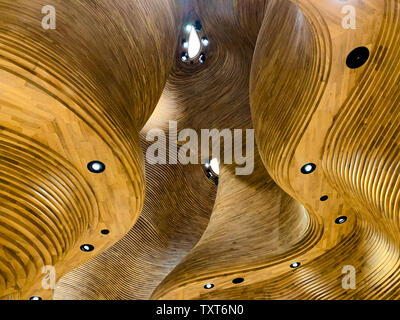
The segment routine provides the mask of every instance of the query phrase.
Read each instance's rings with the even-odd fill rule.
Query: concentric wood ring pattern
[[[132,228],[142,209],[145,185],[142,154],[138,134],[156,106],[173,63],[174,50],[180,23],[179,12],[173,1],[48,1],[45,5],[53,5],[57,11],[57,26],[55,30],[44,30],[41,25],[43,1],[1,0],[0,5],[0,187],[0,250],[1,254],[0,273],[0,297],[28,298],[32,296],[51,297],[51,291],[42,289],[42,267],[48,265],[56,267],[57,278],[111,246]],[[107,166],[105,172],[100,174],[90,173],[86,165],[93,160],[99,160]],[[95,250],[87,253],[80,251],[81,244],[92,244]],[[104,228],[111,232],[106,236],[100,233]]]
[[[0,1],[0,298],[27,298],[35,294],[50,299],[51,293],[40,288],[42,265],[55,265],[59,276],[71,271],[60,280],[53,296],[58,299],[400,299],[399,135],[400,21],[400,0],[173,0],[67,1],[48,1],[57,8],[57,29],[45,31],[40,28],[42,2],[37,0]],[[255,129],[254,173],[248,176],[235,175],[236,164],[221,165],[218,188],[205,176],[201,165],[143,165],[143,154],[149,145],[145,135],[152,129],[168,130],[168,120],[178,121],[178,128]],[[205,63],[192,65],[180,62],[184,23],[199,20],[210,42]],[[347,55],[357,47],[367,47],[371,54],[365,65],[353,70],[346,66]],[[352,5],[356,11],[356,29],[345,29],[342,25],[344,5]],[[342,286],[343,266],[353,266],[356,271],[356,287],[348,290]],[[107,169],[101,176],[88,172],[85,165],[92,160],[103,160]],[[78,247],[84,243],[94,244],[94,253],[82,253]],[[315,164],[315,172],[303,174],[300,168],[309,163]],[[344,224],[334,223],[342,215],[348,219]],[[72,271],[70,270],[98,254],[95,258]],[[101,235],[101,229],[110,229],[110,235]],[[208,282],[214,285],[209,291],[204,287]],[[235,283],[234,278],[243,278],[243,282]]]
[[[250,85],[250,97],[252,116],[262,160],[271,176],[282,188],[306,207],[311,223],[299,241],[283,241],[288,245],[282,256],[275,253],[263,264],[263,254],[257,253],[258,261],[245,262],[260,246],[266,252],[279,242],[269,243],[270,233],[257,234],[257,228],[262,228],[262,223],[258,222],[250,228],[243,222],[224,212],[226,230],[218,225],[220,206],[225,205],[229,212],[240,213],[240,204],[246,207],[248,220],[255,218],[254,214],[260,206],[268,210],[266,205],[252,207],[251,188],[258,185],[250,182],[246,194],[251,200],[245,206],[237,191],[219,204],[225,185],[234,188],[232,181],[227,181],[223,170],[214,210],[208,227],[198,245],[155,291],[153,298],[266,299],[348,299],[361,298],[386,299],[399,297],[398,275],[399,271],[397,205],[396,146],[398,121],[395,106],[398,97],[397,78],[398,24],[399,5],[398,1],[354,1],[347,2],[357,7],[357,30],[346,30],[341,27],[343,2],[299,1],[272,1],[266,1],[264,21],[259,32],[252,62]],[[368,64],[354,71],[346,67],[347,53],[359,46],[367,46],[372,54]],[[356,273],[356,289],[345,290],[342,285],[342,268],[347,265],[354,266]],[[300,168],[307,163],[316,163],[317,171],[309,175],[301,174]],[[237,249],[233,244],[246,236],[245,250],[236,256]],[[338,216],[347,216],[347,222],[341,226],[334,223]],[[292,262],[301,262],[299,269],[290,269]],[[245,281],[238,285],[231,282],[239,276]],[[203,288],[207,282],[215,286],[210,291]],[[329,195],[326,202],[319,201],[322,195]],[[231,238],[231,246],[222,241],[227,237]],[[218,244],[223,244],[226,256],[222,254]],[[297,247],[304,241],[304,251]],[[287,233],[283,229],[278,240]],[[282,208],[283,215],[288,209]]]

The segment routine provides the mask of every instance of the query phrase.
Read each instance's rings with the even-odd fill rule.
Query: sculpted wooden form
[[[56,299],[399,299],[399,294],[399,116],[398,101],[400,10],[398,0],[339,1],[296,0],[78,1],[49,1],[57,10],[56,30],[44,30],[40,27],[42,2],[34,0],[0,1],[0,297],[26,299],[32,296],[51,298],[53,292],[42,288],[42,266],[55,265],[59,281],[53,293]],[[201,165],[151,165],[144,162],[143,155],[149,145],[145,135],[153,128],[168,130],[168,120],[178,121],[179,128],[255,129],[256,143],[253,174],[241,177],[235,174],[235,163],[221,166],[218,188],[205,176]],[[199,20],[209,41],[205,63],[182,63],[183,25]],[[369,56],[358,68],[349,68],[348,54],[358,47],[368,48]],[[101,175],[89,172],[86,165],[94,159],[103,162],[107,168]],[[343,276],[349,270],[355,270],[355,283],[344,287]],[[94,245],[94,251],[84,253],[80,248],[84,244]]]
[[[57,9],[58,27],[54,30],[42,30],[42,1],[7,1],[0,1],[0,50],[1,206],[1,230],[0,295],[26,299],[32,296],[50,297],[52,292],[42,289],[42,266],[54,266],[58,277],[109,247],[129,231],[141,212],[144,199],[144,173],[138,133],[152,113],[161,94],[173,60],[173,53],[180,24],[174,1],[122,1],[114,2],[70,1],[48,1]],[[105,164],[106,170],[99,175],[88,171],[87,164],[97,160]],[[143,34],[157,23],[162,30],[147,37]],[[92,252],[83,252],[80,248],[84,244],[95,247]],[[100,232],[106,229],[110,231],[107,236]],[[153,15],[146,15],[147,10],[153,10]],[[154,42],[159,44],[155,52]]]

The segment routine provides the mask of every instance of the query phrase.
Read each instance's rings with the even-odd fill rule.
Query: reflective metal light
[[[99,161],[91,161],[87,166],[88,170],[93,173],[101,173],[105,171],[105,164]]]
[[[205,37],[204,36],[201,40],[201,41],[204,46],[208,46],[209,44],[209,40]]]
[[[336,224],[342,224],[346,222],[347,221],[347,217],[345,216],[340,216],[342,217],[338,217],[335,221]]]
[[[203,287],[208,290],[209,290],[213,288],[214,288],[214,285],[212,283],[208,283]]]
[[[37,301],[42,300],[42,298],[38,296],[33,296],[29,299],[32,300],[36,300]]]
[[[80,249],[85,252],[89,252],[94,250],[94,246],[90,244],[85,244],[81,246]]]
[[[305,165],[301,168],[301,172],[304,174],[309,174],[315,171],[316,167],[317,166],[313,163],[309,163]]]

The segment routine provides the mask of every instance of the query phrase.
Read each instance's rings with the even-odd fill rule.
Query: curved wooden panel
[[[142,213],[135,225],[124,238],[112,247],[94,259],[64,276],[57,285],[54,299],[148,299],[159,284],[195,245],[207,226],[214,202],[216,193],[216,185],[206,177],[200,165],[152,165],[146,164],[146,196]],[[143,150],[145,153],[150,143],[145,140],[147,129],[168,127],[165,121],[172,103],[163,96],[154,114],[141,134]],[[162,123],[159,120],[159,114],[164,115]]]
[[[269,1],[267,7],[263,25],[260,31],[253,63],[253,71],[251,81],[251,93],[252,116],[257,134],[257,143],[262,151],[263,160],[273,178],[282,185],[290,187],[289,166],[297,146],[319,103],[330,73],[331,47],[328,30],[324,21],[319,21],[318,11],[310,5],[305,6],[303,11],[293,3],[289,1]],[[277,36],[271,37],[271,33]]]
[[[283,264],[297,252],[304,252],[317,242],[321,234],[320,224],[316,219],[310,219],[302,206],[282,191],[267,174],[258,156],[255,156],[255,172],[249,176],[235,176],[235,164],[222,166],[216,201],[208,227],[197,245],[160,285],[151,298],[162,299],[195,299],[203,297],[206,293],[204,285],[210,281],[216,288],[232,286],[233,279],[256,270],[261,270],[268,266]],[[202,81],[203,73],[199,74],[192,80],[186,79],[183,74],[179,87],[173,77],[171,90],[179,91],[180,103],[186,99],[184,117],[188,116],[194,128],[251,128],[248,85],[253,51],[257,36],[254,25],[248,30],[249,20],[255,16],[253,10],[257,11],[265,4],[259,0],[256,7],[249,7],[241,2],[215,2],[206,6],[200,0],[194,10],[200,18],[211,40],[218,39],[218,50],[207,61],[214,61],[207,68],[208,75],[214,75],[207,82]],[[199,90],[195,100],[199,107],[194,109],[199,116],[190,115],[191,111],[186,111],[194,102],[184,90],[190,90],[190,84]],[[241,46],[233,46],[227,34],[242,40]],[[214,59],[223,61],[226,72],[220,73],[220,65]],[[216,94],[221,83],[225,92]],[[219,33],[221,28],[227,33]],[[199,85],[204,83],[200,92]],[[233,74],[236,81],[231,81]]]
[[[398,1],[371,1],[356,9],[360,21],[355,32],[342,29],[341,4],[306,1],[269,1],[265,8],[265,18],[259,34],[253,60],[250,86],[252,115],[263,162],[271,175],[285,191],[304,204],[311,218],[322,232],[316,237],[301,236],[294,242],[288,242],[282,261],[276,252],[270,256],[270,264],[258,265],[257,261],[262,261],[262,254],[258,253],[254,261],[246,260],[260,247],[268,248],[268,236],[261,240],[254,228],[246,229],[248,223],[236,218],[227,219],[228,213],[218,214],[224,203],[231,214],[240,212],[241,204],[252,213],[262,205],[252,206],[254,200],[245,204],[238,191],[219,202],[225,184],[234,189],[234,184],[225,180],[223,171],[215,208],[206,232],[196,247],[156,290],[153,298],[219,299],[398,299],[399,286],[397,280],[399,275],[396,179],[392,174],[396,169],[397,123],[395,82],[388,79],[397,79],[396,54],[397,19],[399,12]],[[346,67],[347,53],[360,46],[367,46],[372,53],[367,65],[355,70]],[[347,291],[342,285],[344,265],[354,267],[357,277],[356,288]],[[224,242],[227,233],[234,240],[247,236],[247,246],[238,248]],[[316,172],[305,176],[300,170],[306,163],[316,163]],[[346,224],[335,224],[335,219],[340,216],[347,216]],[[361,32],[369,27],[380,28],[380,32]],[[246,195],[251,198],[251,184],[246,184]],[[292,262],[300,262],[300,268],[290,269]],[[230,225],[225,229],[218,225],[218,220]],[[297,250],[296,243],[303,243],[305,250]],[[215,286],[209,290],[202,286],[210,282]],[[234,284],[234,278],[243,278],[243,283]]]
[[[399,205],[398,164],[399,118],[400,114],[397,110],[399,95],[397,81],[400,74],[400,65],[398,61],[399,33],[400,27],[398,1],[386,1],[385,13],[375,42],[369,46],[371,51],[370,61],[358,75],[355,86],[347,96],[340,109],[325,141],[323,164],[325,172],[331,183],[343,194],[351,194],[351,198],[366,209],[373,215],[373,219],[384,219],[385,224],[393,224],[393,228],[397,228],[399,224]],[[398,232],[393,229],[394,235]]]
[[[397,115],[393,113],[385,119],[380,114],[396,101],[396,96],[392,95],[385,101],[381,99],[373,119],[367,116],[381,96],[362,88],[384,86],[390,90],[391,82],[383,81],[382,75],[389,73],[395,76],[397,70],[390,59],[384,60],[389,51],[396,55],[396,39],[399,9],[397,1],[370,1],[361,6],[354,4],[359,18],[356,30],[346,30],[342,28],[341,4],[330,4],[313,1],[274,2],[276,6],[286,5],[303,18],[297,20],[305,23],[299,32],[294,28],[299,26],[298,22],[285,34],[269,40],[261,30],[254,59],[251,86],[251,103],[262,159],[268,170],[284,189],[306,206],[308,211],[323,221],[324,233],[319,243],[307,253],[296,258],[302,262],[302,267],[294,272],[281,273],[277,277],[239,288],[230,288],[217,292],[211,296],[235,298],[240,294],[254,298],[293,299],[398,299],[398,240],[396,236],[397,223],[392,219],[385,219],[391,207],[377,207],[375,189],[365,181],[373,181],[370,170],[378,161],[391,168],[391,161],[383,157],[366,167],[363,159],[383,152],[384,147],[362,151],[364,146],[372,144],[366,134],[376,135],[380,126],[391,126]],[[368,64],[358,69],[349,69],[346,65],[346,57],[355,47],[366,46],[372,51]],[[348,265],[353,266],[358,274],[355,290],[346,290],[342,286],[342,268]],[[306,51],[298,57],[291,56],[292,52],[301,52],[303,42],[296,46],[284,46],[285,39],[296,37],[313,39]],[[297,78],[275,76],[278,72],[298,74],[305,83],[308,77],[313,77],[317,84],[305,87],[301,90]],[[316,163],[317,171],[309,175],[301,174],[300,168],[307,163]],[[266,57],[272,57],[278,46],[285,55],[279,59],[269,61]],[[347,225],[335,225],[334,220],[340,216],[347,216]],[[387,135],[386,141],[394,141],[398,138],[394,132],[382,131]],[[270,23],[277,25],[271,12],[271,20],[266,13],[265,27]],[[311,103],[303,103],[303,97],[315,95]],[[319,66],[319,70],[327,69],[327,73],[314,72],[313,65]],[[274,89],[270,95],[264,92],[266,86]],[[330,196],[326,202],[319,201],[322,195]],[[277,109],[287,109],[288,118]],[[365,132],[362,142],[354,138],[363,136],[359,132]],[[298,121],[293,125],[295,118],[308,120]],[[393,190],[384,188],[383,194]],[[363,131],[368,122],[370,128]],[[317,247],[325,249],[317,253]],[[276,139],[268,141],[273,134]],[[354,92],[360,93],[357,100]],[[385,181],[394,181],[392,176]],[[383,70],[386,63],[389,69]]]
[[[232,284],[233,279],[241,276],[250,270],[262,269],[268,266],[277,264],[288,259],[298,252],[305,251],[311,243],[315,243],[318,239],[320,231],[314,221],[310,221],[308,214],[300,204],[282,191],[266,173],[259,159],[256,163],[256,170],[253,175],[246,177],[236,177],[234,166],[224,166],[219,177],[219,186],[216,200],[209,224],[198,244],[160,285],[152,296],[157,299],[193,299],[202,298],[206,291],[203,286],[207,283],[211,283],[218,288],[225,288]]]
[[[307,0],[275,0],[99,1],[77,1],[67,5],[61,0],[49,1],[57,8],[58,30],[45,31],[40,28],[41,6],[39,0],[0,1],[0,298],[50,297],[40,287],[42,265],[55,265],[59,276],[112,246],[94,259],[74,270],[61,279],[55,292],[56,299],[322,299],[398,299],[400,290],[399,185],[399,124],[398,99],[400,15],[400,0],[329,1]],[[221,165],[218,189],[206,178],[200,165],[146,165],[146,187],[142,152],[150,146],[145,137],[150,129],[168,130],[168,120],[178,121],[178,129],[256,129],[255,172],[248,176],[236,176],[236,164]],[[182,63],[183,24],[200,20],[209,42],[204,63]],[[371,53],[365,65],[353,69],[346,65],[348,54],[357,47],[365,47]],[[345,29],[342,24],[344,5],[354,6],[357,22],[356,29]],[[344,266],[355,268],[356,287],[348,290],[342,286]],[[93,159],[106,163],[106,171],[99,176],[87,171],[86,166]],[[78,248],[85,243],[94,244],[94,252],[84,253]],[[307,174],[301,169],[311,163],[314,171]],[[109,235],[100,234],[103,229],[111,230]],[[336,223],[341,216],[347,219],[344,223]],[[129,230],[128,235],[115,244]]]
[[[143,162],[138,133],[152,113],[160,97],[173,62],[173,54],[180,22],[180,13],[173,1],[127,1],[111,2],[75,1],[68,4],[64,1],[49,1],[57,10],[57,29],[45,30],[41,27],[43,2],[35,0],[31,1],[19,0],[15,1],[1,0],[0,5],[0,147],[1,151],[0,166],[0,209],[1,231],[0,296],[26,299],[32,296],[51,297],[51,291],[42,289],[42,266],[54,266],[58,277],[108,248],[128,232],[140,214],[144,199],[144,177]],[[106,170],[100,174],[91,173],[86,166],[92,161],[104,162]],[[94,251],[84,252],[79,249],[84,244],[94,245]],[[106,235],[100,233],[104,229],[110,232]]]
[[[203,25],[204,33],[210,41],[206,63],[193,65],[181,63],[180,59],[182,51],[181,47],[177,48],[176,56],[178,66],[170,76],[166,86],[166,92],[172,92],[174,108],[177,109],[176,116],[178,123],[178,129],[191,128],[197,131],[207,128],[226,129],[252,128],[249,108],[243,106],[248,105],[248,90],[249,76],[248,71],[251,66],[251,59],[254,45],[257,39],[257,33],[262,23],[264,0],[234,1],[230,0],[212,1],[202,0],[188,1],[183,21],[194,21],[198,18]],[[179,37],[182,41],[182,32]]]
[[[182,179],[179,174],[175,177],[168,174],[174,166],[163,167],[147,165],[148,192],[143,213],[147,225],[138,223],[124,240],[101,256],[63,278],[56,291],[56,298],[103,298],[148,298],[153,289],[186,254],[191,248],[171,241],[184,232],[186,241],[190,241],[192,247],[202,233],[186,232],[181,228],[201,212],[209,214],[212,208],[214,198],[208,189],[202,187],[207,180],[200,167],[195,175],[191,175],[191,179]],[[200,281],[202,291],[204,276],[227,268],[233,273],[248,266],[272,263],[270,257],[276,254],[282,259],[285,252],[291,248],[290,243],[298,243],[297,249],[304,250],[301,238],[319,237],[318,226],[310,222],[303,208],[295,201],[283,193],[268,176],[257,157],[257,171],[249,178],[235,177],[234,166],[226,167],[223,171],[219,185],[219,192],[210,224],[198,245],[168,278],[166,282]],[[221,21],[214,16],[223,17],[233,2],[214,2],[214,8],[200,3],[188,7],[185,21],[200,18],[210,42],[210,55],[205,64],[190,67],[180,62],[180,53],[178,49],[176,66],[168,81],[164,96],[143,133],[153,128],[168,130],[168,120],[179,120],[179,128],[239,128],[251,127],[248,99],[248,78],[252,53],[251,42],[255,43],[257,32],[250,33],[244,52],[237,51],[218,31]],[[167,247],[151,236],[144,244],[142,235],[151,227],[161,237],[171,239]],[[226,67],[238,76],[238,82],[230,82],[231,72],[219,74],[219,62],[224,62]],[[267,241],[253,253],[247,254],[247,248],[265,236]],[[216,91],[209,88],[218,88],[220,83],[225,83],[226,94],[215,100]],[[237,2],[238,7],[244,7],[237,13],[237,17],[252,16],[253,11],[246,13],[244,4]],[[158,195],[166,193],[179,196],[178,207],[174,202]],[[206,258],[209,263],[202,265],[209,251],[216,251],[211,259]],[[179,224],[166,228],[162,227],[166,222],[172,220]],[[185,192],[196,189],[196,197],[188,197]],[[238,62],[248,69],[247,74],[237,68]],[[247,239],[250,230],[259,236],[254,239]],[[232,21],[227,21],[226,30],[231,30],[234,25]],[[198,229],[203,231],[207,224],[196,224]],[[243,21],[243,30],[247,29],[248,19]],[[246,251],[248,259],[239,260]],[[106,277],[99,279],[97,275],[105,273]],[[189,210],[184,208],[189,204],[194,207]],[[168,179],[177,180],[172,186]],[[270,234],[276,226],[279,230]],[[170,188],[163,187],[167,181]],[[189,172],[189,166],[182,171]],[[236,253],[232,258],[232,248]],[[163,283],[160,287],[170,287]],[[203,262],[197,263],[195,257]],[[214,54],[212,49],[219,49]],[[242,231],[238,226],[245,226]],[[251,195],[247,189],[250,185]],[[210,14],[210,22],[206,18]],[[240,193],[241,197],[233,197]]]

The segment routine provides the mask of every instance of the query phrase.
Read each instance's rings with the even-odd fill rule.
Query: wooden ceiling
[[[47,0],[57,11],[57,29],[44,31],[41,25],[43,0],[0,0],[0,299],[28,299],[33,296],[50,299],[400,299],[400,173],[399,158],[400,0],[117,0]],[[150,144],[145,135],[152,129],[168,130],[169,120],[178,121],[178,128],[255,129],[256,142],[253,174],[241,177],[235,174],[235,164],[221,165],[218,188],[204,173],[202,165],[151,165],[143,159]],[[205,63],[185,63],[181,61],[183,25],[199,20],[203,26],[202,32],[209,40]],[[366,64],[352,70],[346,64],[347,56],[357,47],[367,47],[370,54]],[[58,280],[55,290],[44,290],[42,268],[47,265],[55,266]],[[344,5],[351,5],[356,9],[357,24],[355,30],[342,27]],[[344,266],[353,266],[356,271],[356,288],[346,290],[342,285]],[[107,164],[102,175],[89,172],[86,165],[95,159]],[[315,164],[315,172],[302,175],[301,168],[308,163]],[[94,251],[84,252],[79,248],[84,244],[94,245]],[[348,218],[342,225],[334,222],[341,215]],[[203,288],[208,282],[214,285],[210,290]],[[290,268],[295,261],[301,264],[298,268]]]

